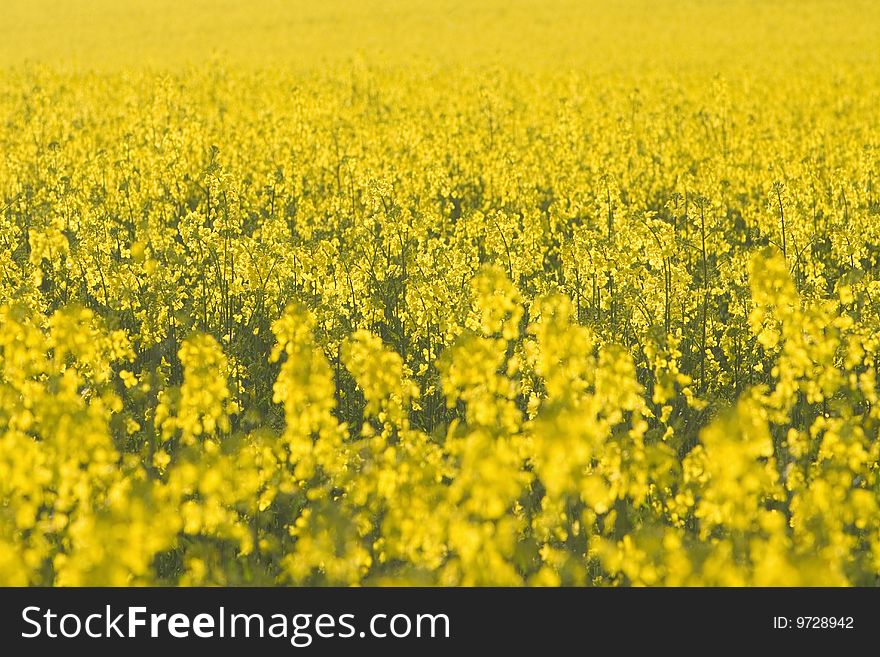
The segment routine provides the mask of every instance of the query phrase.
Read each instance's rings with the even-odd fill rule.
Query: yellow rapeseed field
[[[0,15],[0,585],[396,584],[497,585],[869,585],[880,582],[880,3],[855,0],[411,0],[2,0]]]

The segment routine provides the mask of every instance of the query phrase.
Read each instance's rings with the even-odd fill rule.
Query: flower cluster
[[[495,20],[481,20],[487,38],[438,43],[433,65],[398,54],[393,65],[374,54],[316,68],[201,64],[185,70],[82,70],[36,65],[0,71],[0,585],[209,584],[678,585],[877,584],[880,570],[880,129],[875,118],[880,80],[875,47],[877,10],[872,3],[834,3],[848,23],[820,26],[826,0],[772,3],[757,13],[747,2],[679,3],[704,17],[699,33],[677,35],[660,2],[605,3],[568,13],[552,0],[519,30],[534,37],[555,24],[568,59],[525,57],[492,67],[476,55],[491,46]],[[642,40],[614,35],[614,57],[583,67],[584,29],[608,46],[600,17],[631,30],[647,25]],[[758,43],[733,28],[791,14],[801,27],[762,35],[762,66],[747,66]],[[727,34],[715,62],[679,50]],[[622,6],[641,7],[651,16],[629,24]],[[642,42],[651,62],[618,44]],[[406,49],[396,33],[387,47]]]

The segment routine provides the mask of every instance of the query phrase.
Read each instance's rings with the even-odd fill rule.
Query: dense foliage
[[[855,31],[828,68],[785,57],[737,70],[735,52],[721,65],[664,58],[652,66],[619,54],[603,66],[502,66],[455,61],[378,63],[368,57],[298,69],[211,62],[188,68],[99,70],[35,64],[5,68],[0,84],[0,584],[380,584],[509,585],[876,584],[880,568],[880,383],[880,127],[875,120],[880,80]],[[739,16],[758,22],[755,5],[738,2]]]

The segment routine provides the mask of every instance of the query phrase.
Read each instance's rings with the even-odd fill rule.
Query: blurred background
[[[880,49],[880,3],[869,0],[581,0],[322,0],[318,2],[295,0],[1,0],[0,5],[0,66],[37,62],[93,69],[111,69],[126,66],[175,67],[217,58],[240,65],[314,68],[330,61],[362,57],[374,63],[396,64],[414,59],[428,62],[551,67],[566,66],[622,67],[651,65],[670,66],[758,66],[782,59],[820,68],[830,60],[855,59],[877,60]]]

